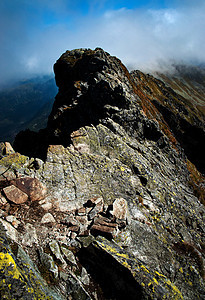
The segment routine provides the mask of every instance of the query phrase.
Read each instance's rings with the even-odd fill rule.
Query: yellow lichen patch
[[[122,172],[126,170],[125,169],[124,167],[120,167],[120,168]]]
[[[129,269],[131,268],[129,264],[128,265],[127,261],[123,261],[122,264],[124,266]]]
[[[124,258],[128,259],[129,258],[128,254],[118,252],[116,249],[111,247],[111,246],[103,244],[104,243],[101,243],[101,247],[105,250],[109,252],[113,253],[118,256]]]
[[[119,256],[123,258],[129,258],[127,254],[123,253],[116,253],[118,257]]]
[[[34,289],[32,288],[28,288],[28,292],[30,293],[34,293]]]
[[[150,273],[148,269],[143,265],[141,265],[140,268],[148,273]]]
[[[154,273],[160,277],[162,277],[167,278],[165,276],[157,271],[154,271],[156,272]]]
[[[173,284],[172,284],[170,280],[166,280],[166,282],[167,286],[171,287],[172,290],[175,296],[175,298],[176,300],[179,299],[184,299],[181,293],[177,287]]]
[[[1,164],[7,167],[11,167],[12,165],[16,167],[14,168],[18,168],[23,167],[23,165],[27,162],[28,158],[28,157],[25,156],[18,153],[14,153],[2,158],[1,160]]]
[[[19,279],[19,278],[21,275],[17,268],[16,264],[14,260],[10,254],[8,253],[2,253],[1,251],[0,256],[0,270],[5,270],[9,273],[7,274],[11,276],[15,279]]]
[[[153,281],[156,282],[154,283],[158,285],[159,284],[157,280],[154,278],[153,277]]]

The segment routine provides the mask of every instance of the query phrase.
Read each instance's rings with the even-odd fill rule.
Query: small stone
[[[57,259],[61,262],[62,266],[65,268],[67,265],[61,253],[59,245],[57,241],[55,240],[54,240],[50,242],[49,245],[51,251],[56,258]]]
[[[73,240],[75,240],[76,236],[77,238],[77,233],[75,232],[71,232],[71,234],[70,238]]]
[[[89,236],[90,234],[90,230],[89,229],[83,230],[84,229],[80,230],[80,233],[79,231],[78,236]]]
[[[4,216],[5,214],[5,212],[4,211],[0,209],[0,218]]]
[[[68,279],[69,278],[68,274],[67,274],[64,272],[60,271],[59,275],[60,279],[61,279],[66,282]],[[68,299],[69,299],[69,298],[68,297]]]
[[[19,227],[17,226],[21,224],[22,223],[18,220],[17,220],[15,216],[11,215],[10,215],[6,217],[6,220],[10,223],[16,228]]]
[[[85,237],[84,236],[80,237],[77,238],[77,240],[81,243],[84,248],[87,248],[95,239],[96,238],[91,235]]]
[[[77,265],[77,263],[74,255],[72,251],[63,246],[61,246],[61,250],[64,255],[65,259],[70,262],[74,265]]]
[[[16,242],[18,242],[18,233],[17,231],[11,224],[4,220],[0,219],[0,225],[2,225],[5,230],[7,236],[12,240]]]
[[[8,203],[7,202],[6,198],[2,195],[0,193],[0,205],[4,205]]]
[[[84,285],[89,285],[90,281],[90,279],[87,272],[85,268],[83,266],[82,270],[80,278],[81,277],[80,279],[81,281]]]
[[[46,204],[42,204],[41,206],[44,210],[48,210],[52,209],[53,206],[52,203],[44,203]]]
[[[90,207],[86,207],[86,214],[90,214],[88,213],[94,208]]]
[[[14,185],[10,185],[12,186],[9,186],[3,189],[3,191],[5,194],[7,199],[12,202],[16,204],[20,204],[25,203],[28,199],[28,195],[15,186]]]
[[[80,223],[83,225],[88,225],[88,221],[87,216],[76,216],[76,218],[75,219]]]
[[[47,189],[45,185],[36,178],[26,177],[22,178],[19,178],[15,180],[12,181],[12,184],[19,188],[22,191],[28,195],[31,201],[35,201],[44,199],[47,194]]]
[[[52,273],[54,277],[54,278],[58,278],[58,268],[56,264],[54,262],[53,258],[49,254],[45,253],[41,250],[39,250],[40,258],[42,265],[46,267],[46,269]]]
[[[0,166],[0,183],[2,188],[4,184],[6,188],[7,185],[8,187],[8,182],[16,178],[16,175],[13,170],[9,169],[7,169],[9,168],[1,165]]]
[[[117,218],[122,220],[126,220],[128,212],[128,208],[127,201],[125,199],[121,198],[117,198],[114,202],[113,204],[113,208],[112,215]]]
[[[28,223],[25,226],[25,234],[24,234],[22,239],[22,243],[26,246],[32,247],[34,243],[37,243],[38,241],[38,239],[35,227],[32,224]]]
[[[42,217],[41,222],[41,223],[45,224],[46,223],[55,223],[56,221],[53,216],[52,214],[48,213],[47,213]]]
[[[4,150],[6,155],[12,154],[15,153],[15,152],[10,143],[9,142],[5,142],[5,149]]]
[[[45,210],[49,210],[53,208],[52,200],[49,196],[39,201],[39,205]]]
[[[77,214],[80,216],[85,216],[86,214],[86,209],[87,208],[83,207],[77,210]]]
[[[80,224],[74,216],[70,215],[72,216],[69,216],[64,219],[64,223],[66,223],[71,231],[78,232],[80,228]]]

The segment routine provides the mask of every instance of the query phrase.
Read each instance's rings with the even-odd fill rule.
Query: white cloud
[[[68,5],[69,1],[61,0],[43,1],[37,0],[40,6],[38,7],[42,12],[45,7],[49,8],[51,13],[57,14],[58,20],[62,19],[62,23],[54,23],[48,26],[42,26],[42,14],[36,13],[34,18],[29,11],[25,17],[25,11],[21,9],[13,10],[9,12],[2,10],[2,17],[0,20],[1,29],[2,33],[0,37],[0,64],[1,66],[0,83],[12,77],[18,77],[41,72],[41,73],[52,72],[53,65],[60,55],[68,49],[83,47],[94,48],[100,46],[113,55],[119,57],[129,68],[147,69],[156,68],[164,62],[171,60],[190,62],[205,62],[205,1],[197,1],[194,6],[192,1],[180,1],[179,5],[171,8],[158,10],[144,9],[134,10],[123,8],[119,10],[106,11],[103,15],[95,15],[92,9],[96,4],[95,0],[91,3],[91,13],[85,16],[74,14],[71,21],[69,21],[71,16]],[[4,7],[0,3],[0,9]],[[107,1],[102,1],[102,5]],[[32,1],[33,5],[36,1]]]

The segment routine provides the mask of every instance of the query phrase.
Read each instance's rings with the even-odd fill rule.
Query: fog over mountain
[[[170,61],[198,63],[203,63],[205,59],[205,37],[204,33],[205,23],[205,1],[201,0],[193,1],[147,1],[143,3],[139,1],[118,1],[118,5],[113,1],[78,1],[52,0],[32,1],[2,0],[0,4],[0,26],[1,30],[0,39],[0,87],[12,80],[24,78],[41,73],[51,73],[53,64],[59,55],[67,49],[71,49],[84,47],[88,48],[102,47],[112,54],[121,58],[129,69],[138,69],[147,70],[160,68]]]

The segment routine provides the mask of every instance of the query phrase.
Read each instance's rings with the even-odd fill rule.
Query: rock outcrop
[[[203,137],[204,116],[197,113],[197,108],[192,109],[188,108],[182,98],[160,81],[137,71],[130,74],[120,60],[97,48],[96,50],[84,49],[68,51],[61,56],[54,66],[56,80],[59,90],[46,128],[38,133],[28,131],[19,133],[14,144],[15,153],[2,153],[0,163],[0,209],[2,233],[0,259],[2,294],[19,299],[25,291],[25,299],[202,299],[205,297],[204,240],[204,179],[194,164],[203,171],[203,157],[200,150],[197,158],[189,153],[188,146],[194,142],[201,147],[199,138]],[[14,187],[25,194],[28,198],[15,203],[9,195]],[[191,135],[191,141],[186,141],[188,133],[182,125],[184,119],[198,133]],[[14,295],[6,278],[7,273],[13,289],[19,284],[21,293]],[[22,264],[32,260],[25,276],[25,268]]]

